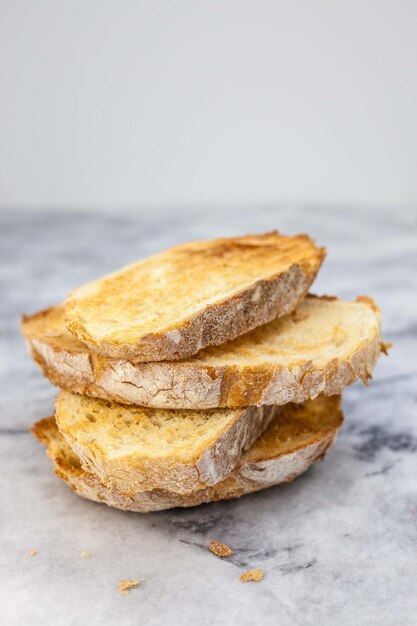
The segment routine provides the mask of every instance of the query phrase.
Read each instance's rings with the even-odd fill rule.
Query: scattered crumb
[[[382,353],[386,355],[388,355],[388,352],[391,347],[392,349],[393,343],[391,342],[381,342],[380,348]]]
[[[240,577],[240,581],[245,582],[253,581],[256,582],[261,581],[264,575],[264,570],[260,569],[255,569],[251,570],[248,570],[243,573]]]
[[[81,551],[80,554],[81,557],[90,557],[91,555],[91,553],[87,551]]]
[[[35,549],[32,549],[28,552],[29,556],[33,556],[37,554],[39,552]]]
[[[127,595],[129,589],[135,588],[139,585],[139,581],[137,580],[121,580],[119,584],[119,591],[121,595]]]
[[[210,541],[209,546],[208,545],[210,551],[214,554],[219,557],[227,557],[232,555],[233,554],[233,550],[225,544],[220,542],[212,541]]]

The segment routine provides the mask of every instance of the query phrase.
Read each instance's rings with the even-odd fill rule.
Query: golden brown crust
[[[361,296],[357,296],[356,301],[364,303],[370,306],[376,313],[377,313],[381,312],[375,301],[370,296],[364,295],[359,295]]]
[[[112,358],[131,359],[144,362],[181,359],[193,355],[206,346],[219,345],[249,331],[258,326],[292,311],[307,293],[325,257],[325,248],[318,248],[307,235],[288,237],[272,232],[267,234],[186,244],[132,266],[73,292],[65,302],[67,328],[93,351]],[[192,306],[191,292],[198,294],[208,286],[222,281],[223,275],[234,276],[230,285],[227,281],[223,291],[211,289],[197,306]],[[149,333],[137,310],[139,301],[147,313],[159,307],[158,327]],[[168,279],[163,281],[162,294],[157,293],[160,284],[153,285],[149,278],[163,270],[165,263],[168,267]],[[202,285],[201,276],[203,272],[211,279]],[[107,315],[107,328],[103,320],[103,315]],[[165,292],[164,308],[160,302]],[[158,265],[157,258],[161,259],[162,270]],[[184,317],[183,310],[191,312]],[[148,289],[141,290],[145,282]]]
[[[186,361],[139,363],[102,357],[91,352],[65,329],[62,308],[56,307],[27,318],[23,323],[22,328],[33,357],[48,378],[59,387],[78,393],[122,403],[160,408],[175,408],[204,409],[216,407],[237,407],[253,405],[276,404],[282,405],[291,402],[302,402],[321,393],[329,395],[340,393],[344,387],[360,379],[365,382],[369,377],[382,348],[380,334],[380,313],[373,301],[361,299],[358,307],[353,303],[344,303],[328,296],[321,298],[308,296],[296,311],[281,321],[272,322],[219,348],[211,348]],[[371,319],[364,331],[363,340],[353,343],[350,351],[334,350],[334,356],[319,364],[312,356],[302,358],[296,345],[291,344],[293,357],[290,361],[279,363],[279,343],[271,357],[265,348],[258,348],[262,339],[264,347],[275,340],[284,327],[294,325],[297,329],[303,326],[306,307],[313,309],[316,302],[318,322],[327,316],[335,306],[345,305],[370,312]],[[334,327],[334,341],[338,340],[337,330],[343,336],[343,329]],[[314,339],[315,321],[308,335]],[[317,348],[318,356],[325,347],[322,342]],[[242,361],[245,354],[250,355]]]
[[[47,418],[34,425],[31,430],[34,435],[43,442],[54,465],[56,474],[66,482],[75,493],[87,499],[103,503],[120,509],[141,512],[157,511],[175,507],[188,507],[218,500],[234,498],[285,482],[291,481],[309,468],[316,460],[321,459],[330,447],[343,420],[339,397],[327,398],[321,397],[300,407],[292,405],[285,407],[287,422],[282,414],[279,422],[273,422],[261,441],[257,441],[251,449],[242,456],[238,464],[225,480],[215,485],[186,494],[178,494],[162,489],[157,489],[136,494],[130,498],[116,491],[111,491],[104,486],[96,476],[81,467],[80,459],[75,455],[58,430],[54,418]]]

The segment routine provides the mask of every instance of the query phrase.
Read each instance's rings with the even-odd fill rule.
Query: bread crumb
[[[39,552],[35,549],[32,549],[28,552],[29,556],[33,556],[37,554]]]
[[[119,591],[121,595],[127,595],[129,589],[135,588],[139,585],[139,581],[137,580],[121,580],[119,584]]]
[[[264,575],[264,570],[260,569],[255,569],[251,570],[248,570],[243,573],[240,577],[240,581],[245,582],[253,581],[256,582],[261,581]]]
[[[80,554],[81,557],[90,557],[91,555],[91,553],[87,551],[81,551]]]
[[[214,541],[210,541],[209,546],[208,546],[210,551],[214,554],[219,557],[227,557],[232,555],[233,554],[233,550],[225,544],[220,542]]]
[[[392,349],[393,343],[391,342],[383,342],[382,340],[380,347],[382,353],[386,355],[388,355],[388,352],[391,347]]]

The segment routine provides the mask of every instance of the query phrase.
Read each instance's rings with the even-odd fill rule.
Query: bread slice
[[[251,407],[243,409],[214,409],[205,411],[165,410],[128,407],[63,391],[58,396],[56,404],[56,419],[59,429],[82,460],[85,467],[98,476],[105,486],[130,496],[137,492],[159,487],[180,493],[186,493],[221,481],[229,474],[241,456],[264,431],[279,408],[273,407]]]
[[[308,296],[293,313],[280,320],[274,321],[220,347],[206,349],[191,359],[174,362],[135,363],[127,360],[110,359],[96,355],[65,329],[63,309],[56,307],[23,319],[23,331],[33,356],[45,374],[54,384],[69,390],[122,403],[164,408],[202,409],[220,407],[237,407],[253,405],[299,403],[322,394],[331,395],[341,393],[343,388],[361,378],[365,383],[370,376],[381,350],[380,325],[380,312],[371,299],[362,296],[352,303],[333,298]]]
[[[249,451],[243,454],[236,467],[225,480],[214,485],[185,494],[180,494],[161,489],[141,492],[129,497],[117,491],[111,491],[105,487],[95,475],[85,470],[80,459],[75,453],[58,430],[54,417],[44,419],[33,426],[31,432],[46,445],[48,455],[53,462],[56,474],[68,483],[71,489],[82,497],[124,510],[143,512],[157,511],[174,507],[187,507],[213,501],[234,498],[281,483],[291,481],[308,469],[312,463],[323,456],[331,445],[343,420],[339,397],[328,398],[321,396],[315,400],[307,402],[303,405],[288,405],[276,415],[262,437],[257,440]]]
[[[318,248],[307,235],[287,237],[274,232],[269,234],[188,243],[175,247],[88,284],[72,292],[65,302],[65,312],[68,329],[94,351],[111,357],[144,361],[174,360],[190,356],[209,345],[219,345],[277,317],[292,311],[308,291],[325,256],[324,248]]]

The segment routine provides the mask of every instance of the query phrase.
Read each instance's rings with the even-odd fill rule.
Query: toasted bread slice
[[[229,474],[241,456],[264,431],[279,407],[251,407],[243,409],[214,409],[206,411],[166,410],[122,406],[114,403],[62,391],[58,396],[56,404],[56,420],[59,428],[83,462],[109,489],[115,489],[129,496],[137,492],[159,487],[180,493],[186,493],[221,481]]]
[[[312,463],[323,456],[331,445],[343,419],[340,407],[340,398],[335,396],[331,398],[320,397],[303,405],[288,405],[275,417],[262,437],[257,440],[249,451],[243,454],[236,467],[225,480],[214,485],[185,494],[179,494],[162,489],[158,489],[137,493],[130,498],[117,491],[107,489],[94,474],[84,469],[80,459],[68,444],[59,431],[53,417],[42,420],[32,427],[32,433],[46,445],[48,455],[53,462],[56,474],[68,483],[71,489],[80,496],[121,509],[140,512],[148,512],[177,507],[189,507],[212,501],[234,498],[284,482],[289,482],[307,470]]]
[[[370,376],[381,349],[379,310],[370,298],[362,297],[351,303],[333,298],[308,296],[291,315],[272,322],[220,347],[207,348],[198,355],[187,360],[174,362],[134,363],[127,360],[108,359],[95,354],[68,332],[65,327],[62,308],[56,307],[23,319],[23,331],[33,356],[49,379],[56,385],[75,392],[123,403],[162,408],[178,408],[199,409],[302,402],[321,394],[332,395],[340,393],[344,387],[360,379],[366,381]]]
[[[64,303],[68,329],[94,351],[111,357],[141,361],[175,360],[193,355],[206,346],[222,344],[262,324],[292,311],[308,291],[325,256],[325,251],[305,235],[286,237],[274,232],[269,234],[197,242],[181,245],[137,263],[73,291]]]

